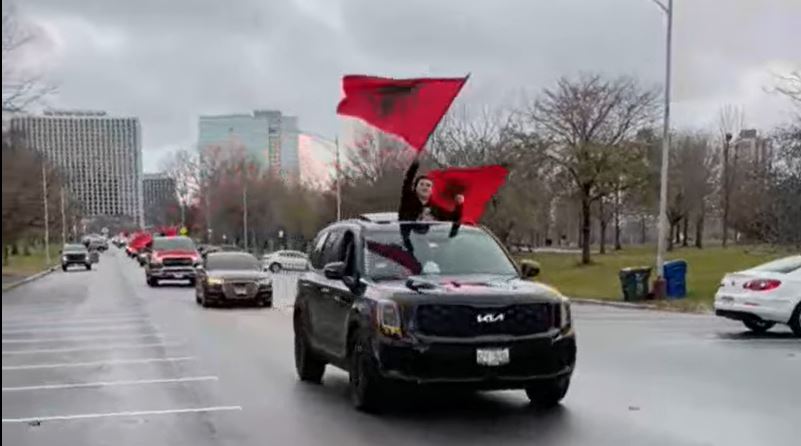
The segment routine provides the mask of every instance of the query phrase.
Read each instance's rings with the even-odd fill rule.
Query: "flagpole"
[[[335,139],[336,151],[336,193],[337,215],[337,221],[341,221],[341,175],[340,152],[340,148],[338,135]]]

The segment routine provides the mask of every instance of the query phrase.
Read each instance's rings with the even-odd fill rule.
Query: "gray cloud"
[[[50,49],[41,52],[47,60],[48,76],[61,86],[53,105],[75,108],[98,108],[142,118],[147,168],[154,169],[163,150],[194,143],[198,114],[276,108],[300,116],[302,127],[332,136],[340,128],[333,110],[340,95],[339,77],[349,71],[399,76],[473,74],[462,101],[498,104],[523,87],[534,92],[561,75],[587,71],[635,75],[654,85],[662,81],[664,33],[664,15],[648,0],[590,0],[472,2],[461,0],[269,0],[241,0],[226,2],[215,0],[27,0],[18,4],[21,13],[45,32]],[[761,92],[771,70],[785,70],[801,64],[801,2],[794,0],[676,0],[675,79],[676,123],[701,125],[712,120],[714,112],[722,103],[743,103],[756,124],[767,125],[782,118],[782,102]]]

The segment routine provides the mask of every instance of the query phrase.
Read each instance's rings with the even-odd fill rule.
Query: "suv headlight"
[[[208,285],[216,286],[219,285],[223,285],[224,281],[222,278],[213,277],[209,277],[207,280]]]
[[[388,336],[401,336],[401,320],[399,308],[395,302],[389,301],[379,301],[377,308],[377,319],[379,330],[384,334]]]
[[[572,320],[571,309],[569,301],[563,300],[560,304],[560,313],[559,328],[564,331],[568,329],[572,326]]]

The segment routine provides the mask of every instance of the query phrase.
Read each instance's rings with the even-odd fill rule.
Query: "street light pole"
[[[44,217],[44,236],[45,254],[47,266],[48,268],[50,266],[51,262],[49,246],[49,213],[47,195],[47,182],[46,163],[43,159],[42,164],[42,179],[43,195]]]
[[[657,276],[656,293],[658,297],[662,297],[664,285],[663,271],[666,240],[667,220],[667,199],[670,140],[670,113],[671,91],[672,35],[673,7],[673,0],[668,0],[667,6],[657,0],[654,0],[667,15],[666,43],[664,107],[664,113],[662,143],[662,155],[660,189],[660,200],[658,230],[658,241],[656,262]]]
[[[247,251],[248,249],[248,214],[247,191],[247,179],[245,179],[243,189],[243,220],[244,242],[244,250]]]
[[[335,163],[336,173],[336,193],[337,221],[341,221],[341,151],[338,136],[332,140],[317,133],[304,130],[301,133],[327,143],[335,145],[335,153],[336,159]]]
[[[65,201],[65,197],[64,190],[63,186],[61,187],[60,200],[61,216],[62,242],[62,246],[66,244],[66,224]]]

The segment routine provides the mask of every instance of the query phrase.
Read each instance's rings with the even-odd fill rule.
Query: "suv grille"
[[[473,337],[487,335],[529,335],[545,332],[554,326],[555,306],[549,303],[537,303],[533,304],[519,304],[502,307],[477,307],[466,305],[455,305],[427,304],[418,306],[416,313],[417,330],[422,334],[434,336],[453,337]],[[479,322],[480,317],[484,322]]]
[[[166,267],[185,266],[192,266],[193,263],[191,258],[165,258],[163,261],[163,265]]]

